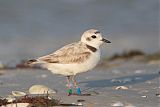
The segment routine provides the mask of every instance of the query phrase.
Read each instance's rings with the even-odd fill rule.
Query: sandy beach
[[[58,92],[54,95],[56,99],[60,99],[64,103],[78,103],[77,100],[84,100],[86,101],[82,102],[83,106],[86,107],[111,107],[119,105],[119,106],[126,107],[159,107],[159,102],[160,104],[159,97],[160,90],[159,81],[159,73],[158,75],[159,70],[160,70],[158,65],[150,65],[146,63],[143,63],[131,61],[127,61],[119,66],[111,68],[108,68],[104,66],[98,67],[91,71],[86,73],[80,74],[78,76],[78,81],[83,93],[89,93],[93,95],[89,96],[67,96],[66,93],[65,81],[65,77],[58,75],[54,75],[49,71],[45,70],[31,69],[22,69],[4,70],[6,71],[1,70],[1,72],[5,72],[0,76],[0,95],[1,97],[5,97],[10,94],[11,94],[12,91],[19,91],[28,92],[29,87],[33,85],[38,84],[44,85],[48,87],[57,91]]]

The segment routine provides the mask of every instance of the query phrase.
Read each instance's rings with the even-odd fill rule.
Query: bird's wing
[[[80,63],[84,62],[87,58],[88,59],[91,53],[87,49],[82,43],[72,43],[74,44],[70,44],[65,46],[53,53],[49,55],[38,58],[40,59],[37,60],[42,61],[48,63],[66,64],[76,63]]]

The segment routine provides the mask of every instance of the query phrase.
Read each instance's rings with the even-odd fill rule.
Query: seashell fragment
[[[118,86],[114,89],[118,90],[120,89],[127,90],[128,88],[129,87],[122,86]]]
[[[117,107],[123,107],[125,105],[121,102],[119,101],[115,103],[110,106]]]
[[[81,103],[76,104],[79,106],[83,106],[83,104]]]
[[[3,105],[0,107],[29,107],[29,103],[15,103],[17,104],[14,103],[12,104]]]
[[[6,101],[10,103],[14,101],[15,100],[17,99],[12,96],[9,96],[4,99],[8,100]]]
[[[149,96],[144,95],[140,97],[144,98],[147,98]]]
[[[26,95],[26,93],[19,91],[12,91],[12,95],[16,97],[21,97]]]
[[[32,94],[53,94],[57,92],[43,85],[34,85],[29,88],[29,93]]]

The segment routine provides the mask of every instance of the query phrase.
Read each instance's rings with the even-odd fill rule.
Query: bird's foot
[[[67,93],[69,97],[72,93],[72,89],[68,89],[67,92]]]

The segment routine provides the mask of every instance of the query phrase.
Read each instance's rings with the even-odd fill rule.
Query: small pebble
[[[78,103],[78,106],[82,106],[83,104],[82,103]]]
[[[158,93],[155,95],[158,97],[160,97],[160,94]]]
[[[147,96],[143,95],[145,96],[140,96],[143,98],[147,98]]]
[[[80,99],[78,100],[76,101],[78,102],[84,102],[86,100]]]
[[[119,101],[115,103],[110,106],[117,107],[123,107],[125,105],[121,102]]]
[[[114,89],[118,90],[120,89],[127,90],[128,88],[129,87],[122,86],[118,86]]]
[[[50,101],[52,99],[49,95],[48,98]]]

